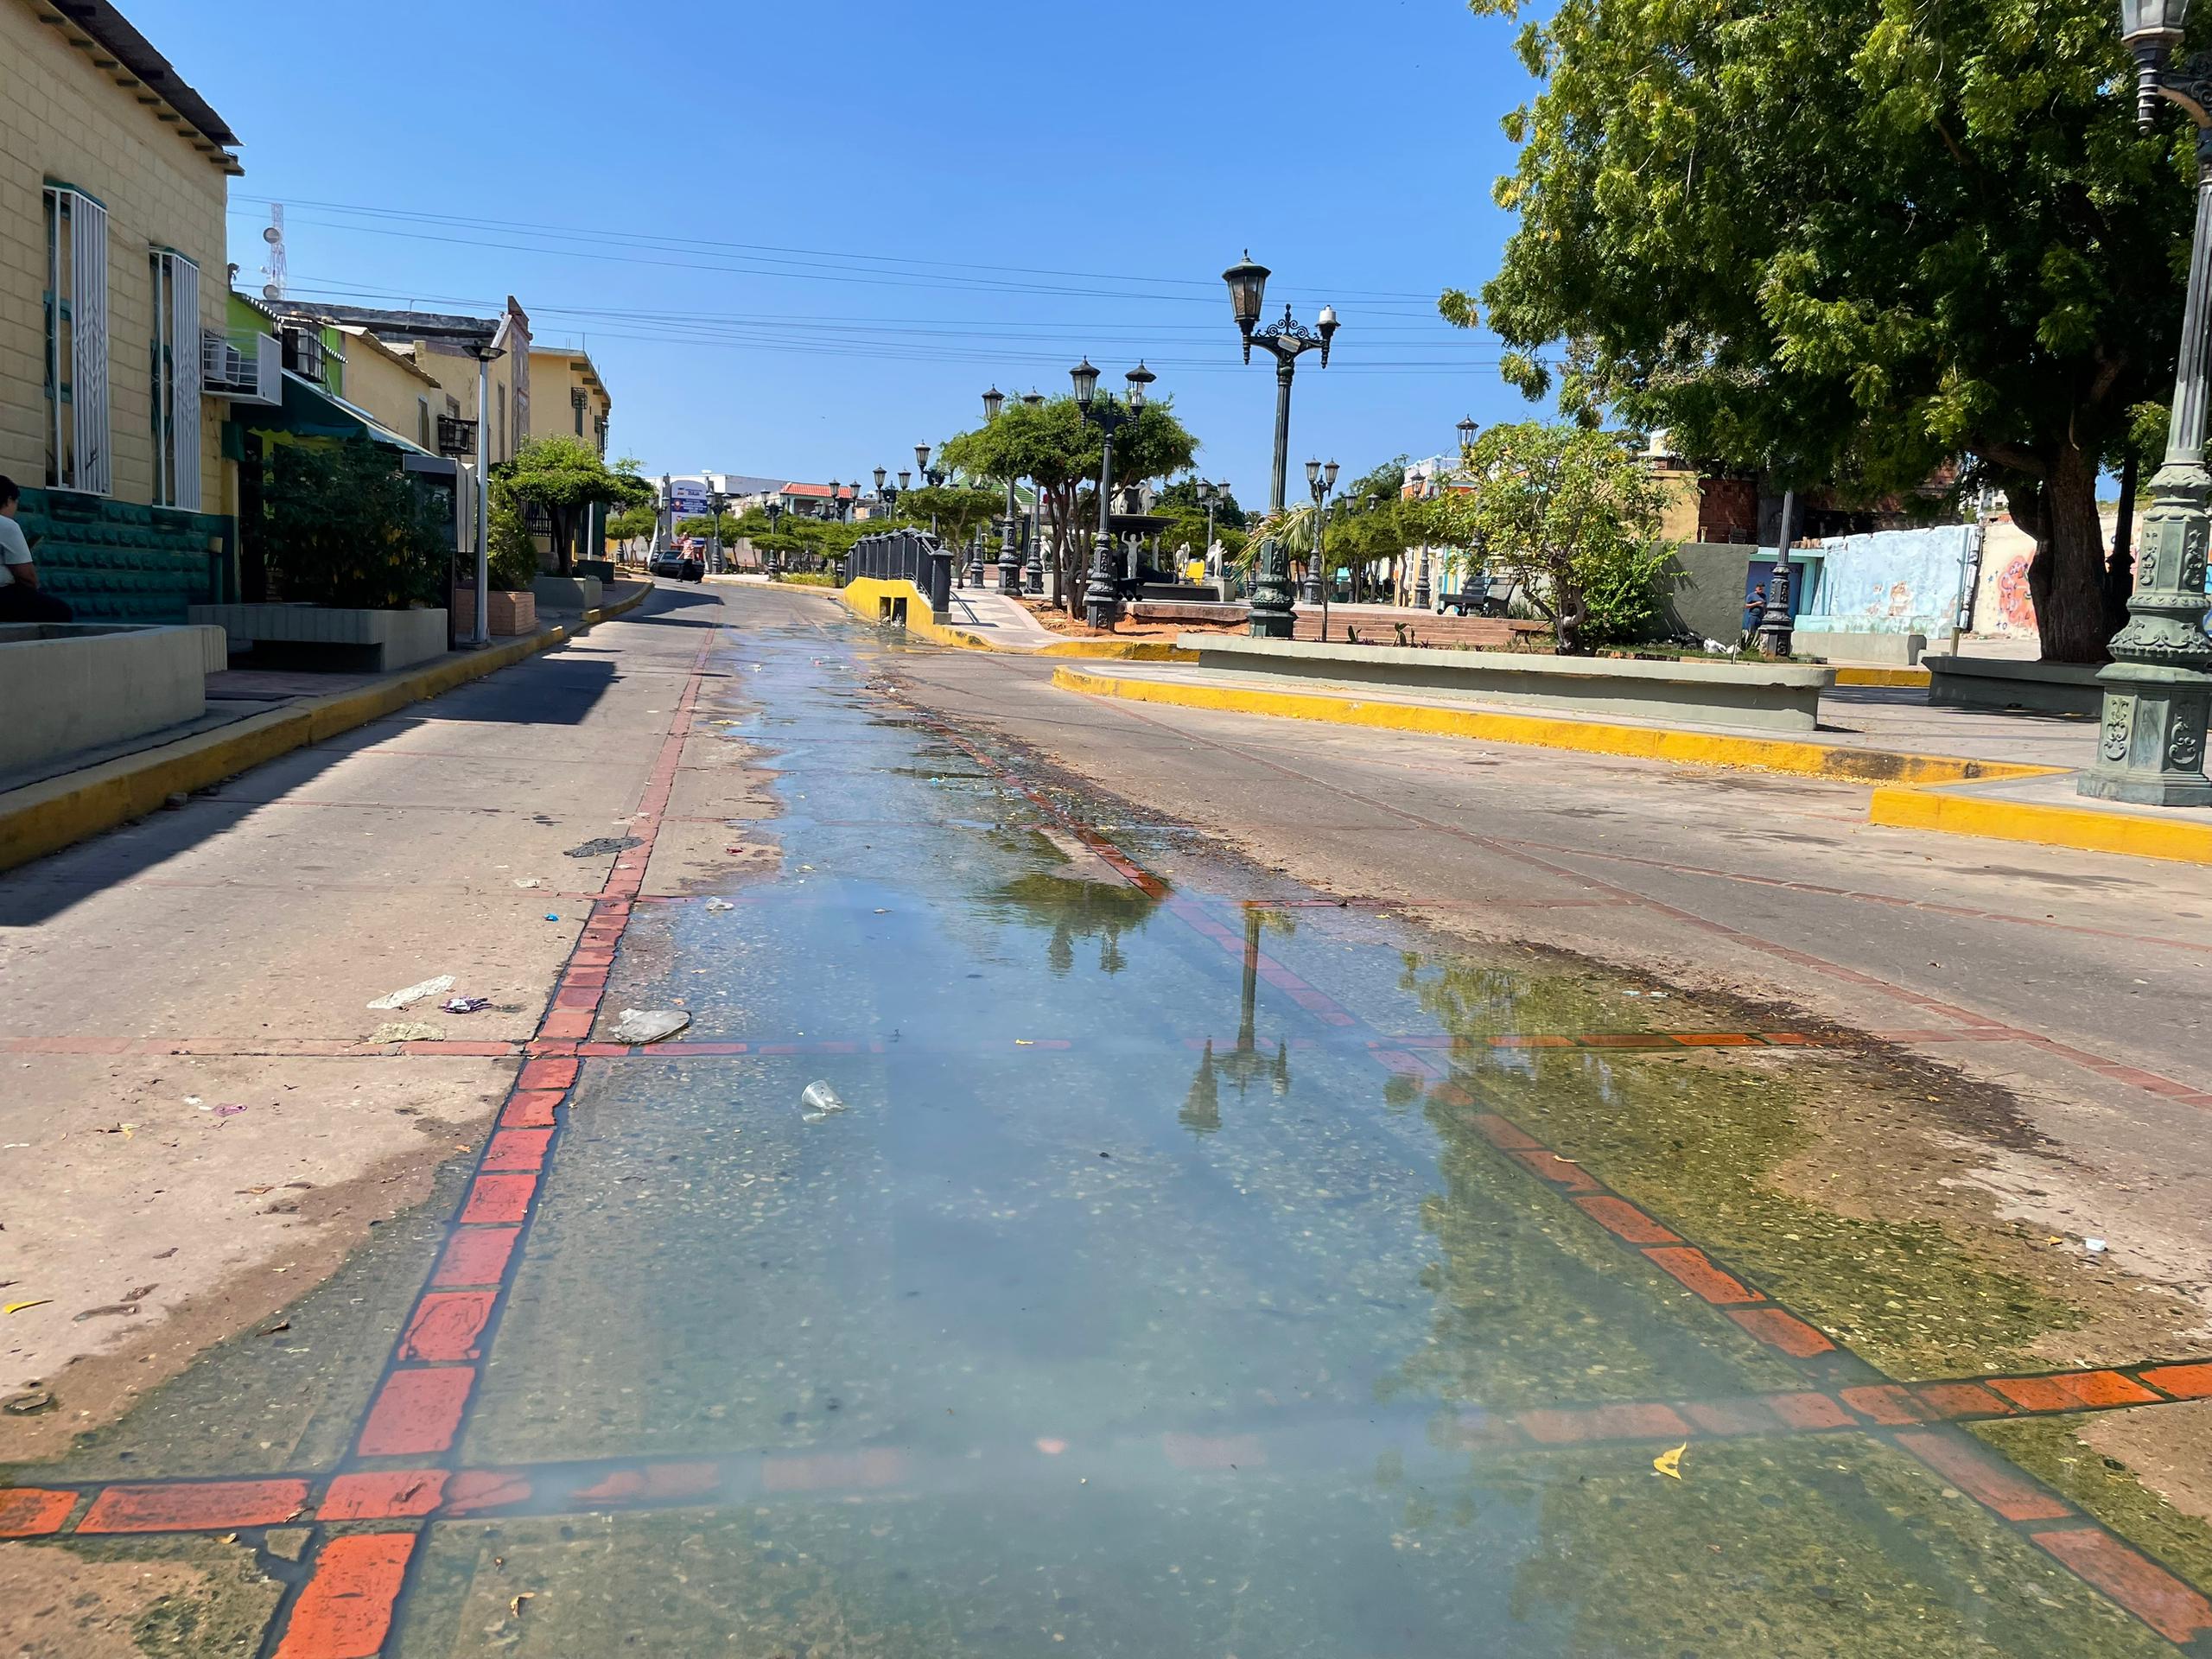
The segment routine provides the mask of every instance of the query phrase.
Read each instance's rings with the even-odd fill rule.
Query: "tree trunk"
[[[2025,489],[2007,489],[2016,519],[2037,544],[2028,571],[2030,593],[2036,610],[2043,661],[2093,664],[2108,660],[2105,593],[2106,558],[2095,498],[2098,467],[2094,458],[2069,445],[2049,458],[2044,479]]]

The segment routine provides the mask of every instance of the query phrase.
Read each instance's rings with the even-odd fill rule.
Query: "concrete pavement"
[[[719,606],[697,591],[659,591],[641,609],[548,655],[290,754],[151,817],[0,877],[0,977],[10,988],[0,1038],[0,1143],[7,1147],[2,1303],[35,1302],[0,1323],[0,1395],[52,1389],[60,1409],[0,1418],[0,1459],[50,1451],[109,1417],[211,1344],[269,1317],[429,1191],[434,1170],[479,1141],[600,887],[624,862],[619,852],[570,857],[570,849],[624,836]],[[746,793],[741,772],[715,768],[687,783],[691,817],[659,840],[652,875],[660,891],[731,862],[721,820]],[[393,1011],[367,1006],[397,989],[449,974],[454,995],[489,998],[484,1012],[447,1015],[435,995]]]

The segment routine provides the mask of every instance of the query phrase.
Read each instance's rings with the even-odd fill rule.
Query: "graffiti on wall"
[[[1821,543],[1822,568],[1815,602],[1820,615],[1833,626],[1856,632],[1935,633],[1950,626],[1978,531],[1974,525],[1950,525],[1905,531],[1890,531],[1827,539]]]

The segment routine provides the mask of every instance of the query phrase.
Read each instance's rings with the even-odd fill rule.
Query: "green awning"
[[[264,438],[276,441],[321,439],[346,441],[362,435],[404,453],[426,456],[434,453],[382,425],[371,413],[337,397],[288,369],[282,375],[282,410],[256,410],[254,418],[241,420],[240,424]]]

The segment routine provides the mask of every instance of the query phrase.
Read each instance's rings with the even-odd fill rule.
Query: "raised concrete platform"
[[[543,575],[537,579],[532,588],[538,607],[542,610],[569,612],[586,612],[601,607],[603,601],[603,585],[596,576],[586,575],[566,577]]]
[[[1922,659],[1930,676],[1929,700],[1934,706],[2018,709],[2034,712],[2096,715],[2101,711],[2102,696],[2097,665],[2058,664],[1986,657],[1930,655]]]
[[[1201,622],[1243,625],[1249,620],[1249,606],[1243,601],[1224,602],[1215,600],[1178,599],[1167,600],[1144,599],[1128,601],[1124,607],[1131,620],[1154,622]]]
[[[1557,657],[1546,654],[1350,645],[1186,632],[1178,637],[1178,648],[1195,652],[1201,668],[1484,702],[1660,721],[1685,721],[1767,731],[1811,733],[1817,725],[1821,696],[1835,683],[1834,668],[1791,664],[1674,662]]]
[[[448,613],[443,608],[397,610],[328,607],[302,604],[231,604],[189,607],[188,620],[224,628],[233,650],[249,643],[267,658],[309,668],[325,667],[343,671],[391,671],[443,655],[448,648]]]
[[[201,718],[206,713],[205,680],[212,660],[219,668],[226,654],[223,630],[216,626],[152,626],[26,623],[0,626],[0,773],[10,773],[78,750],[93,749]]]
[[[1923,634],[1823,629],[1817,626],[1818,619],[1810,619],[1814,626],[1806,626],[1808,619],[1801,619],[1792,635],[1792,651],[1796,655],[1822,658],[1838,664],[1910,667],[1919,663],[1927,649],[1928,639]]]

